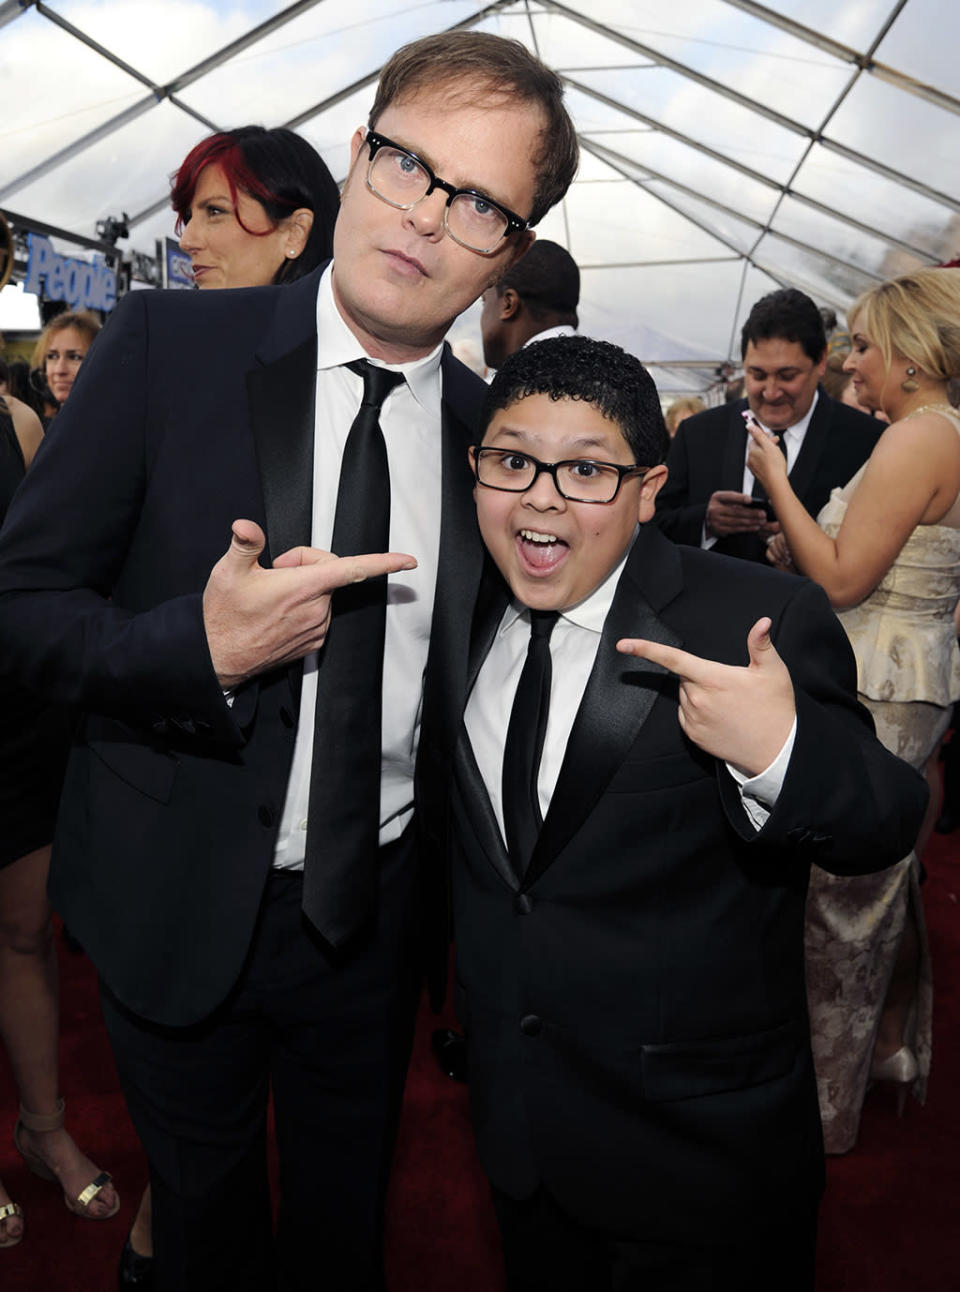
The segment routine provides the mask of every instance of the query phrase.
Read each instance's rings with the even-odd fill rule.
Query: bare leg
[[[137,1256],[152,1257],[153,1253],[152,1226],[152,1200],[151,1189],[148,1183],[141,1198],[140,1204],[130,1232],[130,1243]]]
[[[48,846],[29,854],[0,870],[0,1036],[7,1051],[23,1107],[35,1114],[51,1115],[57,1112],[59,1093],[58,1068],[58,981],[50,909],[45,893],[50,853]],[[21,1131],[21,1141],[26,1149],[40,1157],[56,1174],[65,1193],[75,1200],[100,1171],[78,1148],[64,1128],[41,1132]],[[110,1184],[89,1205],[89,1215],[94,1218],[105,1217],[115,1207],[116,1193]]]

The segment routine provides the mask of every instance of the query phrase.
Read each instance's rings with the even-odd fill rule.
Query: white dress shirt
[[[388,394],[380,415],[391,479],[390,551],[412,554],[418,561],[417,569],[389,575],[383,673],[382,754],[380,844],[398,838],[413,812],[413,772],[419,735],[423,674],[426,663],[438,565],[441,507],[441,345],[424,358],[401,365],[375,364],[403,373],[406,381]],[[321,278],[317,302],[318,341],[314,448],[312,546],[330,550],[343,448],[363,395],[363,379],[343,365],[368,356],[339,313],[332,292],[332,265]],[[304,861],[317,682],[317,653],[306,656],[294,754],[274,860],[275,868],[301,869]]]
[[[815,390],[813,399],[804,417],[792,426],[780,431],[772,431],[757,418],[757,422],[768,434],[777,435],[785,447],[788,475],[793,469],[803,444],[808,428],[819,398],[819,391]],[[748,431],[745,446],[742,492],[747,495],[753,494],[754,476],[747,464],[747,459],[752,442]],[[705,550],[711,549],[718,540],[717,536],[708,536],[704,526],[701,539],[701,547]]]
[[[529,338],[524,344],[523,348],[537,342],[559,337],[567,337],[577,335],[577,329],[571,325],[558,325],[547,329]]]
[[[550,636],[552,671],[550,705],[538,780],[541,815],[546,818],[574,722],[593,666],[604,623],[625,563],[626,556],[597,589],[577,605],[561,613]],[[503,837],[502,784],[504,750],[511,709],[527,651],[530,635],[529,611],[515,600],[505,610],[497,635],[480,670],[465,710],[465,727]],[[780,793],[796,735],[796,722],[773,764],[753,778],[727,763],[728,769],[739,786],[744,809],[757,830],[762,828]]]

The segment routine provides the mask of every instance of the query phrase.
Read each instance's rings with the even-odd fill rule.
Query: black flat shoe
[[[461,1082],[467,1082],[468,1044],[465,1036],[449,1028],[435,1030],[432,1035],[431,1042],[434,1055],[443,1072],[452,1079]]]
[[[121,1253],[118,1269],[118,1290],[122,1292],[126,1289],[138,1289],[142,1292],[152,1292],[154,1284],[153,1273],[153,1256],[144,1256],[134,1251],[128,1236]]]

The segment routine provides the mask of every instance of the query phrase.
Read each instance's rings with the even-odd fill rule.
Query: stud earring
[[[906,379],[901,382],[901,390],[905,393],[914,393],[920,388],[919,383],[915,380],[917,369],[911,365],[906,368]]]

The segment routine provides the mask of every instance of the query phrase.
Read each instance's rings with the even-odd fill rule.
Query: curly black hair
[[[497,371],[486,395],[480,423],[484,432],[495,413],[527,397],[546,393],[553,400],[568,399],[585,401],[618,425],[638,465],[649,467],[663,462],[669,443],[656,386],[638,359],[612,343],[577,335],[534,342],[513,353]]]

